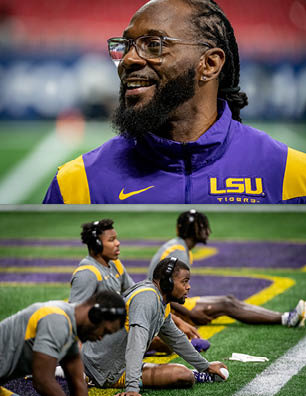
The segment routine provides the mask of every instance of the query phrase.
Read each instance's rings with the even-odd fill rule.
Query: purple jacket
[[[73,204],[226,204],[254,204],[306,203],[306,154],[289,148],[284,144],[273,139],[263,132],[242,124],[232,119],[231,112],[226,102],[219,100],[219,118],[212,127],[201,136],[197,141],[188,143],[179,143],[148,133],[138,140],[115,137],[96,149],[81,156],[60,167],[48,190],[43,203],[52,204],[64,203]]]

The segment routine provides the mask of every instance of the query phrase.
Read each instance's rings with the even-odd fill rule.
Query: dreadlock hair
[[[82,243],[86,244],[88,247],[88,251],[92,250],[96,255],[97,251],[97,238],[106,230],[113,229],[113,220],[109,219],[103,219],[101,220],[83,224],[82,226],[81,239]]]
[[[177,220],[177,228],[178,236],[184,239],[189,238],[193,238],[197,242],[201,242],[205,243],[211,231],[208,219],[206,215],[202,213],[198,212],[194,209],[189,210],[180,214]]]
[[[182,0],[187,2],[195,11],[192,16],[192,22],[196,27],[198,33],[214,47],[220,47],[225,53],[226,59],[219,77],[219,82],[218,97],[226,100],[231,110],[233,119],[241,122],[240,114],[240,110],[244,107],[248,105],[248,99],[246,93],[240,91],[239,83],[240,77],[240,63],[238,47],[232,26],[223,11],[214,0]]]

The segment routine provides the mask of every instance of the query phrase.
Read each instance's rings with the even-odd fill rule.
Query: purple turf
[[[9,257],[2,257],[0,260],[0,268],[13,267],[40,267],[59,266],[76,267],[79,263],[80,260],[76,259],[68,259],[62,258],[58,259],[48,258],[31,258]]]
[[[231,268],[237,267],[260,268],[300,268],[306,265],[305,259],[306,255],[306,244],[271,242],[214,242],[209,244],[209,247],[214,247],[218,249],[218,254],[203,260],[195,261],[193,266],[197,267],[201,266]]]
[[[3,385],[4,387],[13,392],[14,392],[20,396],[40,396],[40,394],[36,392],[35,388],[34,390],[33,384],[31,379],[27,380],[23,379],[24,378],[20,378],[18,379],[12,380]],[[67,396],[71,395],[70,394],[68,388],[68,386],[66,380],[61,378],[57,378],[58,383],[60,384],[64,391]]]
[[[200,260],[194,261],[194,267],[206,266],[217,268],[233,268],[237,267],[256,268],[292,268],[296,269],[305,266],[306,248],[306,244],[271,242],[226,242],[213,242],[209,243],[208,247],[215,247],[218,251],[216,255]],[[17,266],[50,266],[54,265],[69,266],[75,266],[79,263],[77,259],[24,259],[10,257],[10,258],[0,258],[0,267]],[[46,245],[61,246],[69,243],[72,246],[79,246],[81,243],[75,240],[65,241],[48,240],[40,241],[20,240],[0,240],[0,244],[7,246],[14,243],[21,245]],[[121,241],[122,246],[127,245],[139,246],[140,251],[144,246],[159,246],[162,241]],[[121,254],[121,259],[126,267],[133,266],[148,266],[149,260],[126,259]]]

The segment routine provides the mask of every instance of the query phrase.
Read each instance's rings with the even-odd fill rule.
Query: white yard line
[[[37,187],[47,174],[53,171],[55,176],[58,166],[64,162],[69,158],[69,154],[76,149],[76,144],[70,144],[66,142],[55,133],[55,131],[52,131],[41,141],[39,145],[30,152],[27,157],[26,157],[7,173],[0,184],[0,204],[15,204],[23,202],[31,192]]]
[[[283,386],[306,365],[306,336],[296,345],[287,351],[283,356],[279,358],[260,374],[255,377],[252,381],[234,395],[235,396],[272,396],[278,393]]]

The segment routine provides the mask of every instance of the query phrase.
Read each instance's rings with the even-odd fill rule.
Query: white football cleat
[[[305,325],[306,311],[306,304],[304,300],[300,300],[294,310],[290,311],[288,314],[287,323],[286,323],[288,327],[295,327],[298,323],[301,327]]]

